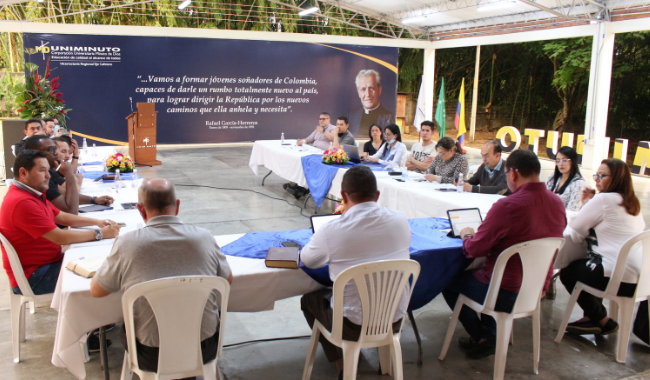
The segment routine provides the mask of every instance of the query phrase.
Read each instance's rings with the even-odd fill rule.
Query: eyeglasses
[[[519,171],[515,168],[508,168],[508,169],[501,173],[501,179],[505,179],[507,174],[511,172],[509,171]]]
[[[328,117],[326,118],[319,118],[319,120],[327,120],[331,119]]]
[[[53,154],[59,151],[59,150],[58,146],[51,146],[46,148],[43,150],[49,153]]]
[[[601,181],[604,177],[608,177],[612,175],[601,174],[603,173],[596,173],[598,174],[594,174],[593,177],[594,181]]]
[[[562,163],[562,164],[566,164],[570,162],[572,160],[570,159],[567,158],[563,159],[556,159],[556,165],[558,165]]]

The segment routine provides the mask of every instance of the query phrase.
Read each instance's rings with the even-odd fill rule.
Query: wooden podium
[[[136,103],[137,111],[126,117],[128,123],[129,145],[129,156],[136,162],[137,166],[148,165],[161,165],[161,161],[157,161],[157,118],[154,103]]]

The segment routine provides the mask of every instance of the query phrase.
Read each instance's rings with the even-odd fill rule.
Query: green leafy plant
[[[0,71],[0,117],[14,117],[18,115],[16,103],[17,94],[15,88],[21,81],[20,75],[19,77],[17,73],[4,72]]]
[[[60,78],[56,77],[50,80],[51,73],[48,59],[45,71],[41,77],[38,71],[39,67],[35,63],[27,62],[25,65],[27,71],[24,84],[20,84],[15,87],[17,94],[16,100],[20,105],[19,111],[21,119],[53,117],[57,119],[62,126],[66,126],[67,113],[72,109],[66,109],[62,93],[58,91]]]

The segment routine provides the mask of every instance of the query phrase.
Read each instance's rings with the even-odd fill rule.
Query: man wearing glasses
[[[297,145],[301,146],[306,143],[323,150],[327,150],[334,141],[336,135],[337,137],[338,129],[330,123],[330,115],[326,112],[322,112],[319,117],[319,123],[315,130],[306,138],[297,140]],[[293,182],[289,182],[284,184],[283,183],[283,188],[297,199],[299,199],[310,192],[309,190],[300,186]]]
[[[330,115],[326,112],[322,112],[319,117],[319,123],[315,130],[306,138],[297,140],[297,145],[301,146],[305,143],[310,144],[317,148],[324,150],[329,149],[330,143],[334,141],[334,132],[335,126],[330,123]]]
[[[71,165],[66,162],[58,162],[59,147],[49,137],[42,135],[35,135],[25,140],[25,149],[36,150],[46,153],[48,162],[50,166],[49,172],[50,176],[48,190],[45,192],[47,200],[60,210],[70,214],[78,215],[79,204],[94,204],[109,205],[113,203],[113,198],[109,196],[93,197],[87,196],[79,193],[77,188],[73,170]],[[61,186],[65,183],[65,188]]]
[[[481,149],[481,153],[483,164],[477,170],[471,178],[464,183],[464,191],[467,192],[505,195],[510,194],[504,173],[505,166],[501,156],[502,148],[499,141],[492,140],[485,143]]]

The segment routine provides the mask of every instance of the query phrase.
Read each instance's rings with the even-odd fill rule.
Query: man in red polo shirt
[[[462,294],[479,303],[484,302],[497,258],[506,249],[516,244],[532,240],[551,237],[563,237],[563,232],[566,226],[566,215],[563,203],[558,196],[546,189],[545,184],[539,180],[541,166],[536,155],[528,150],[520,149],[510,154],[506,162],[505,174],[509,188],[512,192],[511,196],[501,199],[493,205],[483,223],[475,234],[472,228],[465,228],[460,231],[465,256],[470,258],[485,257],[485,262],[482,267],[473,271],[466,271],[457,277],[443,292],[444,299],[453,310],[459,295]],[[492,317],[485,315],[480,316],[466,305],[460,312],[459,319],[470,336],[469,338],[460,338],[459,344],[469,358],[478,359],[494,354],[496,345],[496,322]],[[504,271],[498,298],[495,307],[496,311],[511,312],[518,295],[522,279],[522,262],[517,254],[509,260]],[[548,289],[552,275],[552,265],[548,270],[544,291]]]
[[[82,217],[61,212],[45,199],[45,192],[48,188],[50,176],[48,170],[50,166],[45,152],[30,150],[25,150],[16,157],[14,168],[15,179],[4,198],[0,211],[0,231],[15,249],[23,267],[24,273],[35,294],[45,294],[54,292],[62,261],[61,245],[112,238],[118,236],[120,228],[115,222]],[[16,281],[3,245],[3,264],[15,294],[22,294]],[[73,227],[97,226],[97,229],[83,231],[61,230],[56,224]]]

